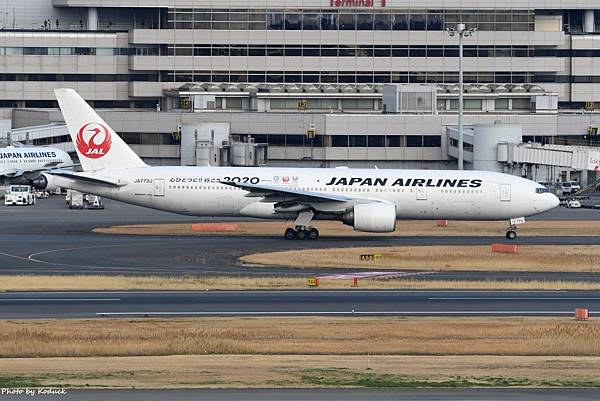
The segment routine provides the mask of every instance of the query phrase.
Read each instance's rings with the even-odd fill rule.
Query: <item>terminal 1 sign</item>
[[[365,7],[363,8],[375,7],[376,5],[375,3],[381,7],[386,7],[386,0],[330,0],[330,6],[340,8],[358,8]]]

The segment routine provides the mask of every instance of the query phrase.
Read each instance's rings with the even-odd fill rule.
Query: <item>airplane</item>
[[[286,239],[317,239],[320,231],[311,225],[312,220],[336,220],[363,232],[393,232],[401,219],[510,220],[505,236],[511,240],[517,238],[516,225],[524,222],[525,217],[542,213],[558,206],[559,200],[542,185],[526,179],[496,172],[478,171],[318,168],[240,167],[150,166],[143,162],[101,117],[73,89],[56,89],[55,94],[79,156],[83,172],[56,170],[44,174],[47,183],[140,206],[192,216],[231,216],[289,220],[294,219],[294,226],[286,229],[284,235]]]
[[[41,172],[57,168],[73,167],[73,162],[70,156],[64,151],[60,149],[49,147],[19,147],[9,146],[4,148],[0,148],[0,185],[5,186],[13,184],[22,185],[30,185],[38,189],[48,189]]]

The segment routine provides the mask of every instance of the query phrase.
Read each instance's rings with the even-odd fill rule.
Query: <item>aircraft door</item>
[[[425,187],[416,187],[416,199],[419,200],[427,200],[427,188]]]
[[[157,197],[164,197],[165,195],[165,179],[154,179],[154,196]]]
[[[511,185],[509,184],[501,184],[500,189],[500,200],[506,202],[511,201]]]

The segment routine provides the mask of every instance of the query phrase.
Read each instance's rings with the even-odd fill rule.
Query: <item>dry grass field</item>
[[[307,279],[298,277],[269,277],[263,278],[220,276],[193,276],[177,277],[139,276],[37,275],[33,276],[17,275],[0,275],[0,291],[75,291],[128,290],[264,290],[307,289]],[[437,280],[433,279],[421,280],[406,278],[397,278],[393,279],[361,279],[358,286],[362,289],[431,290],[578,290],[600,290],[600,283],[579,281],[507,280]],[[348,289],[351,285],[351,280],[333,280],[323,279],[320,284],[319,289]]]
[[[312,387],[335,386],[397,387],[442,386],[600,386],[600,321],[583,322],[554,318],[290,318],[211,318],[205,319],[74,320],[0,321],[0,387],[52,385],[153,388],[198,387]]]
[[[450,221],[448,227],[437,227],[436,221],[420,221],[408,220],[397,222],[397,230],[393,233],[380,234],[355,232],[351,227],[344,225],[340,222],[326,221],[316,221],[314,226],[318,227],[322,236],[466,236],[496,236],[503,240],[507,225],[507,221]],[[229,232],[192,231],[192,224],[177,224],[133,225],[117,226],[95,229],[94,232],[112,234],[155,235],[199,236],[224,235],[228,236],[253,235],[282,236],[285,227],[291,226],[291,222],[277,221],[257,221],[236,222],[239,226],[239,231]],[[519,236],[600,236],[600,224],[596,221],[570,221],[566,220],[554,221],[539,221],[535,220],[519,226]]]
[[[463,355],[600,356],[600,321],[581,322],[568,318],[381,318],[374,317],[356,318],[304,318],[223,318],[56,320],[0,321],[0,357],[65,357],[233,354],[304,355],[309,354],[322,355]]]
[[[285,251],[248,255],[240,258],[245,264],[256,265],[279,266],[283,265],[300,268],[339,268],[358,267],[368,269],[396,269],[437,270],[442,269],[496,271],[540,271],[563,272],[600,272],[600,246],[586,245],[548,246],[520,245],[518,254],[493,253],[489,246],[409,246],[387,247],[319,249]],[[379,254],[381,258],[371,261],[360,261],[360,254]]]

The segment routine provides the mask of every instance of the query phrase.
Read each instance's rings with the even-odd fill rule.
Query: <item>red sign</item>
[[[330,6],[340,8],[365,8],[374,7],[376,0],[330,0]],[[385,8],[386,4],[386,0],[379,0],[380,6]]]
[[[88,123],[81,127],[76,138],[76,146],[80,153],[84,156],[91,159],[97,159],[106,155],[110,149],[112,141],[111,135],[107,127],[98,123]]]

